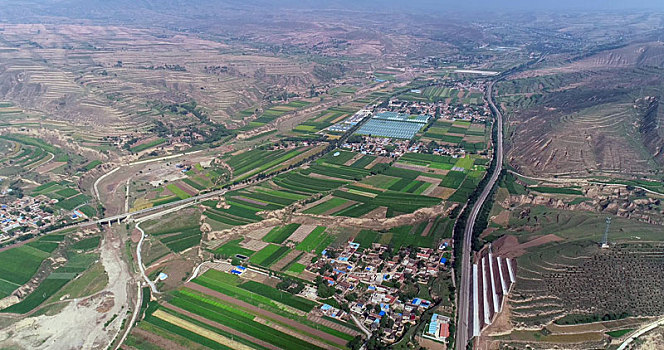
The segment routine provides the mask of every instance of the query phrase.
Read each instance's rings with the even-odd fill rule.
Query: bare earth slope
[[[661,152],[662,140],[657,96],[661,95],[664,60],[664,46],[661,42],[632,45],[596,54],[562,66],[539,68],[521,74],[515,78],[500,85],[499,93],[502,106],[508,110],[511,133],[508,159],[521,173],[535,175],[548,175],[605,173],[652,174],[662,162]]]

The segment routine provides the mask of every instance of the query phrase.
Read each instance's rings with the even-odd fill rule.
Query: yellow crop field
[[[195,333],[199,335],[234,349],[245,350],[253,350],[252,348],[206,329],[161,310],[157,310],[152,315],[167,322]]]

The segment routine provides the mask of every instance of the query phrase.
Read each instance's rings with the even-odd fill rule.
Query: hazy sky
[[[566,13],[577,11],[594,11],[653,10],[659,12],[664,11],[664,0],[0,0],[0,22],[11,14],[17,18],[27,18],[31,15],[88,16],[96,17],[121,13],[130,13],[136,9],[148,9],[152,11],[168,13],[193,12],[207,10],[209,15],[228,9],[242,9],[250,11],[259,10],[277,13],[281,10],[340,11],[347,10],[352,11],[384,13],[405,13],[417,15],[448,15],[452,14],[473,16],[474,15],[486,16],[492,13],[501,13],[542,11]]]
[[[276,8],[337,9],[357,10],[394,11],[414,13],[458,13],[485,12],[542,11],[607,11],[632,9],[636,10],[649,10],[664,11],[664,0],[241,0],[246,4],[254,4],[267,7]],[[236,2],[240,0],[221,0],[225,1]],[[189,0],[193,1],[209,1],[207,0]]]
[[[573,9],[577,8],[582,9],[610,9],[641,8],[664,8],[664,1],[660,0],[466,0],[465,3],[469,6],[473,6],[477,7],[488,6],[498,8],[502,7],[516,9],[522,8],[525,9]]]
[[[131,1],[125,0],[0,0],[0,4],[17,5],[22,4],[47,4],[51,6],[58,6],[67,7],[77,3],[103,3],[108,6],[119,5],[125,6],[130,5],[153,7],[161,2],[173,6],[185,6],[193,4],[227,4],[256,6],[272,8],[286,7],[291,8],[346,9],[356,10],[369,9],[400,10],[410,12],[428,11],[437,12],[454,12],[472,10],[510,11],[519,10],[523,11],[540,10],[606,10],[629,9],[653,9],[664,10],[664,0],[135,0]],[[0,5],[0,15],[3,13]]]
[[[290,7],[294,6],[313,7],[337,7],[341,6],[358,7],[374,7],[393,6],[419,8],[435,8],[446,7],[452,10],[465,8],[484,9],[521,9],[525,10],[540,9],[600,9],[653,8],[664,9],[664,0],[214,0],[223,3],[240,3],[278,6],[283,5]],[[0,0],[0,4],[4,3],[61,4],[75,3],[81,0]],[[166,0],[171,3],[179,3],[184,6],[189,3],[207,3],[211,0]],[[140,4],[152,4],[161,2],[150,0],[136,0],[131,3]],[[128,1],[118,0],[105,0],[99,2],[110,3],[125,3]],[[95,2],[99,0],[86,0]]]
[[[409,1],[399,0],[385,0],[381,1],[369,0],[357,0],[352,2],[356,6],[381,4],[381,6],[401,7],[406,8],[410,7],[427,8],[440,8],[444,7],[453,10],[469,9],[484,10],[540,10],[571,10],[575,9],[584,10],[605,10],[628,9],[657,9],[664,10],[664,0],[413,0]]]

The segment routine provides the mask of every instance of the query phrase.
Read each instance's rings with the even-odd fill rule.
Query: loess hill
[[[601,52],[563,64],[556,58],[536,64],[548,67],[536,67],[501,83],[498,90],[500,103],[509,111],[510,145],[508,156],[510,163],[520,172],[527,175],[554,175],[561,174],[585,175],[598,173],[653,174],[662,163],[661,148],[663,144],[659,126],[662,118],[658,108],[664,72],[664,46],[660,43],[649,43],[632,45]]]

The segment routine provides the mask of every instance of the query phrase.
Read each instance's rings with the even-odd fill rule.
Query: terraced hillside
[[[664,130],[660,127],[664,122],[664,111],[660,107],[660,97],[648,97],[637,101],[636,102],[636,106],[642,115],[639,125],[639,131],[646,147],[652,156],[658,164],[664,164]]]
[[[653,173],[657,167],[658,151],[662,146],[661,138],[652,136],[658,133],[659,118],[644,117],[653,111],[649,103],[662,92],[661,78],[664,73],[664,66],[661,61],[661,44],[637,45],[603,52],[566,64],[559,62],[547,62],[539,64],[532,70],[523,72],[500,84],[498,91],[500,103],[508,112],[511,145],[508,154],[509,161],[520,172],[530,175],[544,175],[565,174],[586,175],[599,172],[608,173],[639,174]]]
[[[586,318],[590,321],[613,319],[631,316],[650,316],[662,314],[663,289],[661,265],[663,261],[662,244],[658,242],[620,243],[608,250],[602,250],[591,242],[581,242],[560,244],[557,247],[524,255],[519,260],[519,272],[514,292],[510,300],[513,323],[528,325],[540,325],[555,320],[560,323],[577,322]]]
[[[315,64],[262,54],[235,54],[228,44],[175,33],[165,34],[149,30],[124,27],[107,27],[15,24],[2,26],[0,38],[0,96],[24,108],[41,111],[56,119],[90,125],[111,126],[124,130],[129,126],[145,126],[151,118],[160,117],[170,120],[169,115],[150,107],[152,102],[183,103],[194,100],[199,102],[216,122],[228,121],[236,112],[259,105],[263,99],[269,100],[284,92],[284,88],[305,95],[310,86],[326,82],[327,68]]]

